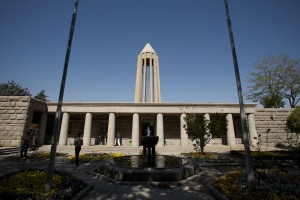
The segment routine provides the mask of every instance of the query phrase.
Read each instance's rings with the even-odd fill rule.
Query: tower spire
[[[149,43],[147,43],[138,56],[137,65],[136,81],[135,92],[135,102],[142,102],[159,103],[161,102],[160,89],[159,67],[158,56],[152,47]]]
[[[150,44],[151,43],[147,43],[141,52],[142,53],[148,53],[146,52],[151,53],[157,54],[156,53]]]

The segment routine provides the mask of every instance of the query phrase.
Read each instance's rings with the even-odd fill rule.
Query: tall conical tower
[[[138,56],[137,65],[136,81],[135,92],[135,102],[148,102],[153,103],[151,102],[157,103],[161,102],[160,88],[159,67],[158,55],[156,53],[149,43],[147,43],[141,52]]]

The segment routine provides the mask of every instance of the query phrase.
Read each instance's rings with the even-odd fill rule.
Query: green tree
[[[192,137],[192,140],[196,142],[194,145],[195,152],[199,152],[204,153],[204,148],[209,142],[213,137],[219,137],[223,135],[224,135],[224,131],[226,134],[227,128],[227,122],[225,117],[215,114],[217,115],[212,115],[210,116],[211,120],[207,120],[204,116],[200,116],[195,114],[187,114],[185,118],[184,119],[186,123],[184,127],[187,132],[188,135]]]
[[[300,132],[300,107],[298,107],[294,109],[290,114],[287,119],[287,120],[286,124],[288,128],[292,133],[296,133],[298,135]]]
[[[280,58],[280,62],[281,61],[278,65],[277,73],[278,80],[280,80],[281,88],[282,86],[281,95],[288,100],[291,108],[295,108],[297,105],[300,99],[300,60],[298,59],[289,59],[286,55],[282,55]]]
[[[47,102],[50,100],[46,99],[49,97],[46,95],[46,91],[44,89],[40,91],[35,95],[35,97],[33,98],[43,101]]]
[[[294,146],[299,148],[298,149],[299,151],[300,145],[300,144],[298,140],[300,131],[300,107],[296,107],[290,114],[287,119],[286,124],[287,128],[288,128],[290,132],[291,133],[287,132],[287,140],[289,144],[290,147]],[[295,134],[295,137],[292,136]]]
[[[271,97],[269,96],[265,96],[261,98],[260,103],[261,104],[265,107],[263,108],[277,108],[284,107],[285,105],[284,98],[281,96],[275,96]]]
[[[285,106],[283,99],[287,99],[289,101],[291,109],[295,107],[299,101],[300,91],[300,70],[299,59],[293,59],[289,58],[286,54],[281,54],[278,56],[268,56],[258,61],[260,62],[253,64],[254,71],[250,72],[248,79],[249,84],[248,89],[247,98],[252,100],[255,102],[259,102],[266,107],[273,107],[277,108]]]
[[[14,81],[8,81],[8,82],[0,84],[0,96],[32,96],[28,89],[29,88],[25,88],[18,83]]]

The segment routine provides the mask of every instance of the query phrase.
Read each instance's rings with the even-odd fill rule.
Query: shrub
[[[294,109],[290,114],[287,119],[287,120],[286,124],[288,128],[291,132],[299,134],[300,132],[300,107],[298,107]]]

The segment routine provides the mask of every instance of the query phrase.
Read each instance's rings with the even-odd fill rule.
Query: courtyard
[[[66,149],[64,153],[60,156],[56,156],[56,170],[67,172],[87,183],[87,187],[71,199],[159,199],[167,198],[174,199],[181,199],[185,198],[192,199],[225,199],[212,185],[215,181],[219,180],[222,176],[230,172],[245,169],[244,157],[238,153],[240,151],[223,152],[225,151],[212,153],[218,155],[219,159],[201,159],[193,158],[193,160],[200,163],[201,172],[179,181],[170,183],[160,182],[127,182],[117,181],[106,177],[94,171],[102,160],[82,161],[79,167],[74,166],[74,162],[67,158],[74,156],[73,148]],[[290,175],[299,179],[300,174],[299,165],[299,154],[294,157],[285,160],[271,159],[262,160],[254,158],[254,165],[259,169],[273,169],[282,170],[286,172]],[[0,175],[2,176],[13,171],[32,169],[47,169],[49,158],[43,158],[35,159],[30,157],[24,163],[17,159],[1,159],[0,166]],[[45,148],[37,151],[44,152]],[[93,149],[99,152],[99,149]]]

